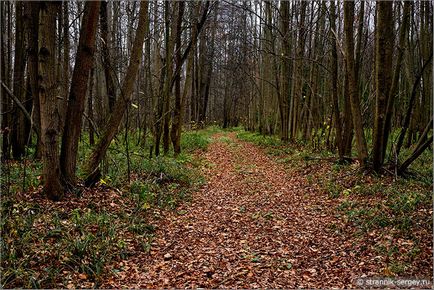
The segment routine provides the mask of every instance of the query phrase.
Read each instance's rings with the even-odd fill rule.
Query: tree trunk
[[[412,115],[414,108],[414,104],[416,101],[416,97],[419,85],[420,85],[420,81],[424,72],[424,70],[428,67],[432,60],[433,54],[432,52],[430,58],[426,61],[418,75],[417,75],[413,84],[412,90],[409,101],[404,119],[404,123],[400,132],[397,143],[396,148],[396,155],[400,156],[399,155],[400,151],[404,142],[405,137],[406,133],[410,126],[410,123]]]
[[[172,91],[172,87],[171,85],[173,77],[173,68],[174,44],[176,36],[174,32],[176,28],[176,20],[171,23],[170,18],[171,5],[168,0],[165,4],[165,44],[166,42],[165,55],[166,75],[163,94],[163,111],[161,116],[163,123],[163,150],[164,154],[168,153],[170,145],[170,139],[169,130],[171,117],[170,110],[170,103]]]
[[[262,77],[261,88],[261,116],[262,120],[261,125],[262,134],[272,134],[273,127],[272,120],[275,115],[274,107],[274,103],[278,101],[276,100],[275,84],[276,77],[273,67],[275,50],[274,43],[274,37],[272,27],[273,27],[272,18],[272,1],[264,1],[265,3],[263,36],[261,44],[263,52],[262,69],[261,79]],[[228,103],[230,108],[232,104]]]
[[[111,113],[113,109],[114,104],[116,100],[116,94],[113,68],[111,63],[110,54],[110,50],[108,45],[109,41],[108,34],[108,18],[107,7],[108,2],[106,0],[102,0],[100,8],[100,17],[101,43],[102,49],[101,53],[102,57],[102,61],[104,68],[105,79],[108,98],[109,112]]]
[[[6,98],[7,93],[6,89],[2,85],[1,90],[2,94],[1,103],[1,109],[2,113],[0,117],[1,119],[2,145],[2,153],[1,160],[4,161],[10,159],[9,133],[10,131],[9,125],[10,114],[8,113],[10,105],[9,98]],[[5,35],[6,27],[6,2],[0,2],[0,18],[1,24],[0,28],[1,46],[1,82],[7,84],[8,82],[6,73],[8,68],[7,66],[6,57],[7,53],[6,52],[8,49]]]
[[[401,66],[404,55],[407,35],[408,33],[410,16],[412,8],[413,3],[407,0],[404,4],[404,12],[403,19],[401,24],[399,41],[398,48],[398,55],[395,66],[393,70],[393,77],[389,92],[386,114],[384,129],[384,135],[383,158],[383,162],[385,157],[387,146],[387,140],[388,140],[391,128],[391,123],[393,108],[395,101],[396,95],[398,94],[399,80],[401,73]]]
[[[354,37],[353,33],[354,13],[354,9],[355,3],[351,1],[346,1],[344,4],[344,19],[345,41],[345,48],[348,82],[352,117],[355,134],[358,153],[358,158],[362,166],[365,165],[368,155],[366,142],[363,129],[363,124],[358,91],[358,83],[355,69],[354,52]]]
[[[130,100],[132,93],[142,55],[142,50],[146,29],[146,19],[148,16],[148,2],[145,1],[140,4],[139,20],[133,45],[131,52],[130,61],[125,77],[123,80],[121,88],[121,95],[117,99],[112,112],[104,129],[101,137],[98,141],[96,146],[94,147],[84,170],[86,176],[85,185],[90,186],[94,184],[98,181],[100,174],[98,167],[105,155],[107,150],[117,131]]]
[[[80,36],[70,90],[65,124],[60,157],[60,166],[64,181],[69,186],[74,187],[76,183],[75,175],[78,150],[78,145],[82,124],[82,118],[84,111],[90,71],[93,64],[93,57],[95,49],[95,44],[96,30],[100,5],[101,1],[90,1],[85,3],[84,13],[81,27]]]
[[[70,34],[69,30],[70,26],[69,19],[69,2],[67,1],[62,2],[63,8],[63,14],[58,13],[63,16],[63,59],[63,68],[62,75],[63,79],[61,80],[63,89],[62,94],[63,98],[62,103],[63,103],[61,115],[62,117],[62,121],[61,125],[63,129],[65,126],[66,118],[68,107],[68,101],[70,78]]]
[[[333,33],[337,33],[336,28],[336,20],[337,16],[334,1],[330,1],[330,36],[332,40],[331,45],[331,79],[332,99],[332,104],[334,116],[334,121],[336,132],[336,140],[338,151],[339,158],[342,160],[345,154],[344,150],[342,134],[342,124],[339,107],[338,90],[338,67],[337,40],[335,34]]]
[[[15,48],[14,61],[13,92],[20,102],[25,105],[26,90],[24,78],[26,62],[25,53],[24,21],[24,3],[18,0],[15,4]],[[14,159],[19,159],[25,155],[25,148],[28,138],[29,131],[26,130],[26,123],[29,123],[20,109],[16,108],[14,111],[13,127],[11,137],[12,152]]]
[[[202,85],[200,95],[202,102],[201,107],[201,111],[199,114],[199,121],[201,126],[205,126],[207,109],[208,108],[209,94],[211,79],[213,68],[214,44],[216,29],[216,25],[217,27],[216,21],[214,21],[212,25],[211,37],[209,46],[207,46],[206,50],[209,50],[209,54],[207,53],[207,58],[205,66],[205,69],[202,81]],[[215,12],[215,19],[216,19],[217,12]]]
[[[290,116],[290,139],[293,140],[297,138],[298,129],[298,125],[300,117],[300,108],[302,100],[303,88],[303,74],[304,70],[303,65],[303,61],[305,41],[305,18],[307,5],[307,1],[300,1],[300,19],[296,53],[296,59],[294,63],[293,75],[294,83],[291,101]]]
[[[392,66],[394,29],[393,28],[393,3],[389,1],[378,1],[376,5],[377,10],[376,21],[376,49],[375,53],[376,57],[375,65],[376,75],[376,95],[375,114],[373,134],[373,145],[372,149],[373,157],[373,169],[378,172],[382,167],[384,160],[385,147],[387,146],[387,140],[388,132],[386,132],[386,122],[387,108],[389,101],[392,82]]]
[[[424,143],[418,144],[420,146],[416,146],[411,155],[400,165],[398,169],[398,173],[400,174],[404,173],[411,164],[412,163],[430,146],[432,146],[433,142],[433,136],[430,136]]]
[[[58,9],[59,3],[46,1],[41,3],[39,16],[38,51],[38,87],[41,117],[41,135],[43,147],[44,192],[50,200],[59,200],[63,194],[63,189],[60,178],[61,177],[58,154],[59,121],[59,115],[57,103],[57,95],[58,87],[56,86],[55,69],[55,51],[56,16]]]
[[[181,152],[180,141],[181,128],[182,116],[182,108],[183,102],[181,98],[180,75],[179,71],[175,76],[175,103],[173,121],[171,131],[171,137],[173,145],[174,151],[175,157]],[[181,64],[181,38],[182,20],[184,12],[184,2],[180,1],[181,2],[176,2],[178,9],[176,23],[177,21],[176,30],[175,53],[175,59],[176,67],[179,67]]]
[[[290,80],[289,82],[290,74],[290,33],[289,29],[290,15],[289,11],[290,7],[290,3],[287,1],[281,1],[281,21],[282,43],[281,52],[282,56],[281,65],[281,91],[279,95],[280,128],[280,137],[282,141],[287,142],[289,139],[289,111],[290,89]]]
[[[89,143],[92,147],[95,143],[95,131],[92,123],[93,123],[94,116],[93,109],[94,89],[95,69],[95,67],[92,67],[90,74],[89,81],[89,92],[87,105],[88,107],[88,120],[89,139]]]

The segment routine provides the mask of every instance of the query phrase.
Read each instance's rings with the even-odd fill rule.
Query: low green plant
[[[42,166],[41,162],[28,159],[24,159],[26,160],[20,162],[14,161],[6,161],[1,163],[0,168],[1,169],[0,176],[1,191],[3,195],[13,194],[17,192],[33,191],[37,189],[40,184],[42,170]]]
[[[219,138],[219,141],[224,143],[231,144],[233,143],[232,139],[226,136],[223,136]]]
[[[327,181],[326,185],[326,189],[329,194],[329,196],[333,198],[337,198],[340,196],[343,189],[341,185],[335,181]]]
[[[32,201],[13,201],[2,199],[1,204],[2,221],[1,228],[2,239],[0,244],[2,253],[1,270],[2,274],[0,283],[2,287],[47,288],[58,287],[60,282],[65,288],[70,278],[61,273],[73,273],[86,275],[87,279],[95,282],[97,286],[104,273],[104,267],[114,260],[127,258],[131,253],[122,233],[128,231],[138,240],[150,241],[154,228],[144,218],[140,213],[132,214],[123,210],[112,212],[102,211],[97,208],[84,207],[71,209],[41,207]]]
[[[245,131],[241,131],[237,133],[237,138],[244,141],[248,141],[260,146],[265,146],[263,147],[272,146],[280,146],[283,144],[280,140],[280,139],[275,136],[265,136],[261,134],[256,132]]]
[[[181,139],[181,147],[182,149],[187,151],[188,152],[192,152],[196,150],[206,150],[210,142],[210,132],[208,131],[190,131],[182,134]]]

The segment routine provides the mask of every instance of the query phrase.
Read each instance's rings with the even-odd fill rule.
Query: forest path
[[[156,236],[150,252],[142,257],[134,257],[125,262],[126,269],[105,286],[152,288],[161,287],[192,288],[196,287],[209,288],[235,287],[240,288],[265,288],[354,287],[353,280],[357,274],[356,268],[360,268],[360,253],[355,245],[336,230],[336,225],[341,223],[336,217],[333,202],[326,194],[309,186],[304,175],[288,176],[282,165],[271,159],[256,145],[238,140],[233,132],[215,134],[205,156],[207,165],[202,168],[208,183],[193,195],[192,201],[185,203],[175,211],[170,212],[157,222]]]

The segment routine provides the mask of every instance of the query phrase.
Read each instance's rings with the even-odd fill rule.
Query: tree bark
[[[95,44],[96,30],[100,5],[101,1],[91,1],[85,3],[84,13],[81,27],[80,36],[70,90],[65,124],[60,157],[60,166],[63,177],[63,181],[69,186],[74,187],[76,183],[75,175],[78,150],[78,145],[82,124],[82,118],[86,101],[86,97],[88,86],[90,71],[93,65],[93,57],[95,49]]]
[[[347,68],[347,72],[350,98],[351,102],[351,110],[354,130],[355,134],[358,153],[358,158],[362,166],[365,166],[368,155],[366,142],[363,129],[363,124],[358,91],[358,83],[355,69],[354,52],[354,37],[353,33],[354,13],[354,9],[355,3],[351,1],[344,1],[344,19],[345,41],[345,53]]]
[[[180,141],[181,128],[183,103],[181,96],[180,72],[175,75],[175,103],[173,121],[171,131],[171,138],[173,145],[175,157],[181,152]],[[181,64],[181,38],[182,20],[184,12],[184,4],[186,3],[182,2],[175,2],[178,8],[177,17],[176,33],[175,52],[175,59],[176,67],[179,67]]]
[[[88,120],[89,140],[89,144],[94,147],[95,141],[95,131],[93,125],[92,125],[94,117],[93,109],[94,89],[95,69],[96,68],[92,66],[89,79],[89,92],[87,105],[88,105]]]
[[[59,122],[59,115],[57,103],[57,97],[58,87],[56,86],[55,69],[55,50],[56,16],[58,9],[59,3],[46,1],[41,3],[39,16],[38,51],[38,87],[41,117],[41,136],[43,147],[43,162],[44,184],[44,191],[47,197],[52,200],[59,200],[63,194],[63,188],[60,177],[61,177],[58,154]]]
[[[387,108],[389,102],[392,80],[392,74],[393,38],[393,3],[389,1],[378,1],[376,4],[377,11],[376,20],[376,44],[375,42],[376,54],[375,68],[376,74],[376,95],[375,114],[373,134],[373,145],[372,150],[373,156],[372,160],[374,170],[378,172],[382,167],[384,160],[385,147],[387,146],[386,120]]]
[[[70,26],[69,19],[69,2],[67,1],[62,2],[63,8],[63,50],[63,67],[62,78],[63,76],[62,83],[63,89],[62,94],[64,99],[62,109],[62,128],[66,127],[65,126],[66,119],[68,107],[68,101],[70,78],[70,34],[69,30]]]

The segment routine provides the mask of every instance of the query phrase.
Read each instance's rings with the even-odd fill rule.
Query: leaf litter
[[[61,288],[247,288],[357,288],[353,281],[358,277],[394,275],[390,270],[388,255],[377,253],[379,243],[388,248],[397,245],[398,251],[405,252],[414,245],[414,241],[379,232],[374,230],[368,233],[368,238],[358,235],[353,223],[338,214],[342,200],[331,198],[323,188],[306,180],[307,170],[324,176],[331,167],[320,163],[309,168],[289,168],[266,154],[265,150],[251,143],[238,140],[233,132],[213,134],[213,141],[206,152],[201,152],[205,159],[201,170],[207,181],[200,189],[193,193],[190,202],[181,203],[175,210],[149,209],[144,211],[137,208],[136,201],[126,198],[121,191],[101,186],[97,189],[84,191],[81,197],[74,197],[58,203],[49,202],[38,193],[22,193],[17,196],[17,203],[36,202],[43,218],[49,219],[51,211],[64,212],[65,217],[79,213],[84,216],[91,209],[99,213],[109,213],[114,218],[133,217],[138,214],[143,215],[142,219],[152,222],[150,235],[138,235],[138,228],[130,227],[123,222],[115,226],[116,236],[121,238],[113,250],[124,249],[124,256],[114,255],[100,277],[96,281],[93,273],[65,267],[60,269],[64,279],[52,281]],[[43,272],[49,260],[56,258],[47,249],[59,239],[55,227],[48,228],[44,221],[36,220],[33,226],[37,235],[41,234],[43,238],[35,240],[33,252],[45,259],[30,263],[36,273]],[[419,259],[413,260],[406,272],[409,276],[425,278],[432,274],[432,243],[424,230],[416,234],[420,237]],[[69,224],[70,220],[60,217],[60,225],[71,233],[78,230],[77,225]],[[87,225],[82,231],[97,235],[104,223]],[[55,267],[68,264],[67,257],[60,257],[66,261],[53,262]]]
[[[205,154],[206,161],[214,166],[204,166],[202,170],[207,182],[201,189],[193,194],[191,202],[182,204],[176,211],[164,212],[162,218],[157,221],[156,238],[149,253],[131,257],[125,263],[136,265],[135,272],[109,279],[103,287],[152,288],[167,287],[182,288],[321,288],[329,287],[355,288],[354,279],[365,276],[383,275],[387,260],[375,252],[373,240],[355,240],[353,226],[335,213],[339,202],[331,198],[317,186],[309,185],[301,172],[289,174],[283,165],[266,155],[262,149],[250,143],[238,140],[233,133],[217,133]],[[432,267],[426,266],[418,272],[426,278],[432,271]]]

